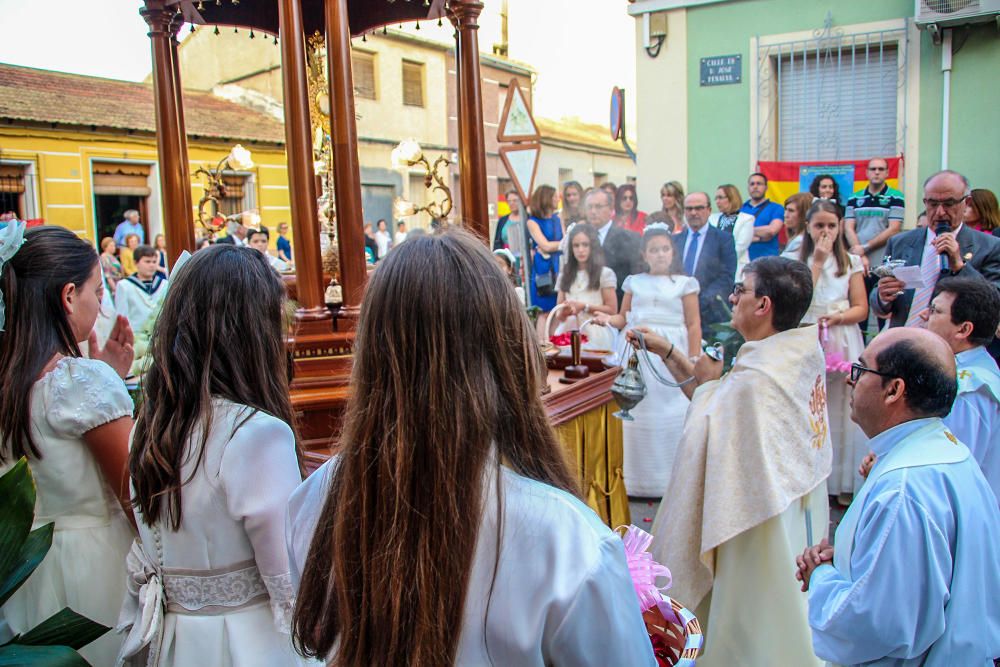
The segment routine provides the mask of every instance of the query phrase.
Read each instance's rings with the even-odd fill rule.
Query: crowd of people
[[[541,186],[499,224],[492,251],[458,227],[387,242],[387,225],[372,232],[377,252],[357,324],[350,392],[336,454],[304,482],[288,384],[285,287],[266,252],[268,233],[244,224],[160,278],[158,254],[134,246],[135,275],[115,285],[131,309],[150,290],[162,294],[137,408],[123,381],[134,359],[133,325],[119,313],[103,342],[94,332],[106,291],[106,255],[64,228],[10,224],[0,235],[0,469],[27,456],[38,491],[35,521],[56,523],[49,556],[0,610],[0,638],[25,631],[66,606],[114,629],[80,651],[94,665],[297,665],[318,659],[336,665],[656,665],[621,541],[580,499],[582,492],[540,401],[547,371],[515,277],[525,269],[528,300],[563,326],[603,330],[620,359],[638,345],[645,363],[678,387],[647,377],[649,393],[624,426],[625,484],[631,495],[664,498],[652,527],[654,557],[673,571],[671,595],[698,614],[707,638],[699,665],[988,665],[1000,655],[1000,455],[1000,372],[989,350],[1000,324],[1000,240],[992,236],[995,210],[954,170],[932,174],[923,185],[926,226],[900,232],[905,202],[885,184],[885,160],[871,160],[869,185],[842,203],[832,177],[780,205],[767,199],[767,177],[751,174],[746,202],[730,183],[710,194],[664,184],[661,212],[642,215],[633,186],[584,188]],[[744,340],[728,371],[701,347],[726,325]],[[830,542],[831,498],[850,506]]]

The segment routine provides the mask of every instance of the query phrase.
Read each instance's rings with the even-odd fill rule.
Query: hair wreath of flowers
[[[25,221],[14,220],[7,225],[4,229],[0,230],[0,272],[2,272],[3,265],[10,260],[24,243],[24,233],[26,226]],[[0,291],[0,331],[4,331],[5,319],[5,306],[2,291]]]
[[[662,222],[654,222],[646,225],[643,231],[644,235],[648,233],[652,230],[661,230],[669,235],[671,232],[671,228],[666,224]]]

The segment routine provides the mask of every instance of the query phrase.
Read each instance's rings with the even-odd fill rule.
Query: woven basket
[[[664,602],[654,607],[643,614],[647,629],[653,643],[659,664],[674,667],[693,667],[703,644],[703,634],[698,620],[690,611],[671,598],[664,596]]]

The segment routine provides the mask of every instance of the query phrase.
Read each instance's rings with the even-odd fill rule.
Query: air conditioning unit
[[[1000,20],[1000,0],[915,0],[915,23],[920,28],[930,27],[935,32],[942,28]]]

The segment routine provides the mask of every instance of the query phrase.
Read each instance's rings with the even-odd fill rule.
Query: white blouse
[[[502,544],[494,581],[497,546],[496,486],[490,471],[484,480],[483,510],[468,589],[456,665],[580,666],[635,665],[656,665],[627,565],[621,539],[604,525],[592,510],[569,494],[501,467],[503,508]],[[298,586],[318,517],[323,508],[336,460],[336,456],[321,467],[294,492],[289,503],[287,538],[293,581]]]

